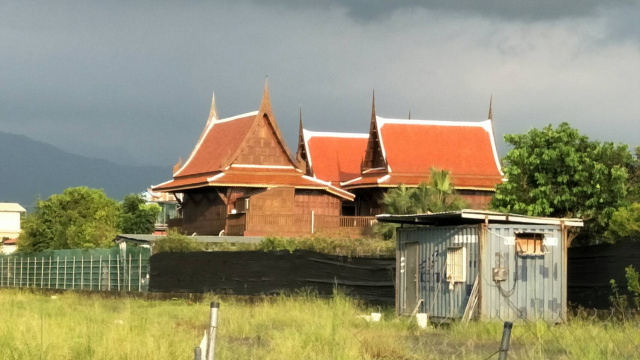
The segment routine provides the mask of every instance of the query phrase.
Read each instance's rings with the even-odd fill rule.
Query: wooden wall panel
[[[196,233],[199,235],[217,235],[220,231],[224,229],[226,216],[226,206],[223,200],[214,189],[199,189],[185,192],[184,200],[182,206],[183,219],[182,224],[183,233],[190,234]]]
[[[493,198],[494,192],[490,191],[463,190],[462,190],[459,190],[458,193],[468,204],[468,208],[472,209],[481,210],[488,210],[490,206],[491,199]]]
[[[250,196],[249,212],[252,214],[272,214],[277,215],[290,214],[294,214],[294,188],[290,187],[279,187],[277,188],[273,188]]]
[[[314,190],[296,190],[295,197],[295,213],[301,215],[310,215],[312,210],[317,215],[328,215],[339,216],[341,209],[341,200],[335,196],[322,191]]]

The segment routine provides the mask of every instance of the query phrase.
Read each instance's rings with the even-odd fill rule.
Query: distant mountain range
[[[171,179],[171,167],[121,165],[109,161],[72,154],[45,143],[33,140],[24,136],[0,132],[0,202],[17,202],[30,210],[34,206],[36,197],[44,199],[69,187],[82,186],[104,189],[107,195],[120,201],[126,194],[142,192],[152,185]]]

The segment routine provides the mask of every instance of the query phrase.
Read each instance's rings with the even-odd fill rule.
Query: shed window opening
[[[452,283],[457,282],[466,282],[466,266],[467,262],[466,253],[466,248],[462,247],[452,247],[447,249],[446,265],[447,277],[447,281]]]
[[[546,248],[544,245],[544,234],[540,233],[516,233],[515,240],[516,251],[518,255],[522,256],[531,255],[544,255],[546,252]]]

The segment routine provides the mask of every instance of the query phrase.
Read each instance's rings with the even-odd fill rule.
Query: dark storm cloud
[[[308,7],[325,8],[330,5],[342,7],[347,10],[347,14],[352,18],[364,21],[371,21],[390,18],[396,10],[407,9],[422,9],[457,13],[463,15],[475,15],[506,20],[541,21],[590,16],[601,10],[609,9],[634,3],[633,0],[612,0],[605,2],[598,0],[568,0],[564,1],[552,0],[538,0],[534,1],[520,0],[392,0],[381,1],[361,0],[330,0],[318,2],[313,1],[279,0],[266,2],[253,0],[257,3],[268,5],[277,5],[289,8],[297,8]]]
[[[372,88],[376,88],[378,111],[381,116],[405,117],[411,108],[413,118],[479,120],[486,116],[489,96],[494,93],[497,134],[522,131],[554,122],[569,121],[587,134],[609,140],[637,142],[632,132],[622,130],[630,121],[639,119],[640,76],[637,46],[632,49],[625,42],[639,40],[637,5],[626,5],[619,1],[600,6],[594,1],[423,1],[256,1],[183,2],[163,1],[57,1],[37,2],[0,0],[0,130],[23,134],[78,153],[100,155],[122,162],[170,165],[189,154],[206,121],[211,93],[215,89],[219,115],[223,117],[254,110],[260,105],[264,76],[269,74],[272,103],[278,122],[291,147],[296,148],[298,108],[302,104],[306,127],[311,130],[367,132]]]

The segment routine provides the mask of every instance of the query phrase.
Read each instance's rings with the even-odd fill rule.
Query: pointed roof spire
[[[263,96],[261,105],[260,109],[265,112],[267,108],[271,111],[270,99],[269,100],[268,78],[268,77],[269,76],[265,76],[265,83]]]
[[[307,157],[305,141],[304,136],[304,130],[302,116],[302,109],[300,105],[299,122],[299,135],[297,152],[296,156],[297,164],[298,162],[298,167],[305,171],[306,174],[312,176],[312,169],[309,168],[307,161]]]
[[[409,121],[411,118],[411,110],[409,110],[408,119]]]
[[[299,127],[300,133],[302,136],[303,126],[302,113],[302,109],[300,105],[299,114]]]
[[[490,99],[490,103],[489,110],[488,119],[493,120],[492,107],[492,93]]]
[[[209,116],[208,121],[209,122],[213,120],[218,120],[218,116],[216,107],[215,98],[215,92],[213,92],[212,95],[212,100],[211,105],[210,112]]]
[[[373,89],[372,102],[372,118],[376,117],[375,116],[375,89]]]

